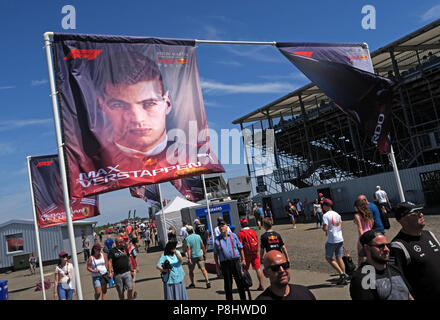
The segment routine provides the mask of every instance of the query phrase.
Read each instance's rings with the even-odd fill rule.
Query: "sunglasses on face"
[[[379,248],[377,249],[384,250],[384,248],[389,246],[389,244],[385,243],[387,244],[369,244],[369,246]]]
[[[285,262],[280,264],[270,266],[270,269],[274,272],[279,272],[281,267],[283,267],[283,270],[286,270],[290,268],[290,264],[289,262]]]
[[[419,216],[422,212],[418,210],[415,210],[415,211],[408,213],[407,216]]]
[[[62,256],[60,257],[62,258],[68,258],[68,255],[64,255]]]

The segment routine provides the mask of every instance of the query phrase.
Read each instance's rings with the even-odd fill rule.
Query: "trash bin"
[[[2,281],[0,281],[0,300],[8,300],[8,281],[6,280]]]
[[[14,271],[26,269],[30,268],[29,267],[29,259],[30,253],[26,253],[22,254],[18,254],[13,256],[13,267]]]

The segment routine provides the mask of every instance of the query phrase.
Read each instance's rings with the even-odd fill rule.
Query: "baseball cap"
[[[378,185],[377,184],[376,189],[379,189],[381,187]]]
[[[414,203],[410,202],[401,202],[391,210],[394,213],[396,220],[399,220],[405,216],[415,211],[423,209],[423,206],[419,205],[415,205]]]
[[[321,193],[319,193],[318,196],[321,197],[324,195]]]
[[[383,233],[379,231],[369,230],[364,233],[363,233],[359,239],[360,243],[363,245],[368,244],[379,235],[383,235]]]
[[[331,206],[332,208],[333,204],[332,200],[331,200],[327,198],[325,198],[322,203],[324,205]]]
[[[248,224],[248,220],[245,218],[241,218],[240,220],[240,224],[243,225],[247,225]]]
[[[199,219],[195,219],[194,222],[195,223],[200,223]]]
[[[92,248],[95,249],[102,249],[102,247],[99,243],[95,243]]]
[[[68,256],[68,254],[64,251],[63,251],[59,253],[59,257],[62,258],[60,257]]]
[[[186,226],[187,231],[193,231],[193,227],[191,226]]]

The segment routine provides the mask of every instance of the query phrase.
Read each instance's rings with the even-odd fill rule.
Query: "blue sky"
[[[423,1],[392,0],[380,1],[361,0],[315,1],[209,1],[92,1],[18,1],[0,0],[0,13],[1,46],[0,55],[0,223],[16,218],[32,219],[32,213],[26,162],[26,156],[57,153],[45,57],[43,49],[43,33],[47,31],[92,34],[105,34],[212,40],[347,42],[368,42],[371,52],[435,20],[440,18],[440,1],[427,0]],[[220,133],[221,129],[240,128],[232,124],[233,120],[267,104],[309,82],[274,47],[216,45],[200,44],[196,50],[206,111],[210,127]],[[100,196],[102,215],[97,218],[98,225],[116,221],[127,217],[128,211],[136,209],[137,216],[146,216],[146,207],[143,201],[129,196],[129,190],[125,189]],[[373,5],[376,10],[376,30],[364,30],[360,22],[364,16],[361,12],[364,5]],[[64,5],[73,5],[76,10],[76,30],[63,30],[61,22],[64,16],[61,12]],[[226,171],[225,178],[247,174],[246,165],[225,165]],[[164,196],[170,199],[177,194],[167,182],[163,187]]]

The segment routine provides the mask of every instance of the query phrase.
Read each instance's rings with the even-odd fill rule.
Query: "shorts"
[[[343,255],[343,242],[335,243],[328,243],[328,241],[325,245],[325,250],[326,258],[333,258],[333,254],[334,255],[337,257],[342,257]]]
[[[260,263],[259,259],[258,254],[254,254],[252,255],[245,255],[245,260],[246,264],[244,268],[246,269],[244,270],[249,270],[250,265],[252,265],[252,269],[255,270],[261,269],[260,268]]]
[[[129,271],[122,274],[118,274],[114,276],[114,281],[118,294],[121,295],[123,294],[125,290],[133,290],[133,279],[130,271]]]
[[[204,262],[203,257],[197,257],[195,258],[191,258],[191,264],[188,264],[189,270],[192,271],[194,270],[196,265],[200,268],[198,269],[204,269],[205,267],[205,260]]]
[[[296,216],[292,215],[290,216],[291,220],[295,221],[295,217]]]
[[[57,289],[58,299],[61,300],[72,300],[73,295],[74,291],[73,289],[65,289],[63,288],[61,283],[58,283]]]
[[[95,288],[102,287],[106,287],[107,283],[102,276],[95,276],[97,277],[92,277],[93,287]]]

